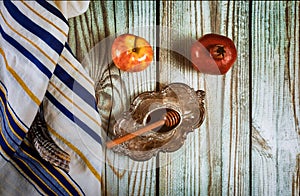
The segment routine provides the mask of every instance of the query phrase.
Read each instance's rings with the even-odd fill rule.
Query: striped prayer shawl
[[[1,35],[0,44],[0,155],[0,195],[39,195],[99,195],[101,191],[101,172],[103,161],[100,118],[97,111],[95,100],[94,83],[72,53],[67,43],[67,37],[69,28],[67,20],[53,2],[39,1],[0,1],[1,14],[0,21],[0,31]],[[62,170],[40,159],[24,138],[32,123],[42,101],[44,106],[45,118],[50,133],[56,143],[63,149],[71,155],[70,172],[66,173]]]

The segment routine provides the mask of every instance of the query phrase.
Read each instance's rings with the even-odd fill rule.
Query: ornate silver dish
[[[172,152],[178,150],[183,145],[188,133],[199,127],[203,123],[205,111],[204,104],[205,92],[201,90],[196,91],[185,84],[181,83],[173,83],[168,85],[159,92],[145,92],[137,96],[132,103],[129,110],[123,113],[122,117],[116,121],[113,130],[112,138],[113,140],[135,132],[140,129],[156,121],[160,121],[163,115],[172,114],[171,125],[166,126],[167,123],[135,137],[112,148],[113,151],[128,156],[133,160],[142,161],[148,160],[159,152]]]

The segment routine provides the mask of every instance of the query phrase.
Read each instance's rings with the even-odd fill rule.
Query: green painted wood
[[[119,34],[130,33],[143,37],[149,41],[151,45],[155,45],[156,35],[145,28],[138,28],[141,26],[155,26],[156,7],[155,2],[117,1],[92,1],[88,10],[85,14],[70,20],[70,31],[69,42],[78,59],[83,62],[86,69],[94,80],[95,84],[96,94],[99,98],[99,102],[98,106],[101,117],[103,130],[107,132],[112,129],[116,119],[120,117],[122,112],[127,111],[132,100],[141,92],[155,90],[156,86],[156,67],[155,62],[145,71],[137,73],[128,73],[121,71],[111,64],[110,52],[110,48],[113,38]],[[103,195],[151,195],[155,194],[156,186],[156,162],[155,158],[145,162],[139,162],[131,160],[127,157],[118,155],[107,149],[105,163],[103,171]]]
[[[252,101],[253,107],[252,115],[253,123],[252,127],[253,131],[253,159],[252,163],[253,173],[253,195],[299,195],[299,170],[300,136],[299,117],[300,107],[299,90],[300,86],[299,81],[300,76],[299,61],[300,50],[299,42],[300,38],[299,34],[300,30],[300,3],[295,1],[291,2],[271,2],[255,1],[253,4],[252,41],[253,39],[252,78],[253,87],[252,94]]]
[[[235,195],[244,195],[249,193],[249,125],[249,69],[248,65],[249,35],[248,28],[249,2],[202,2],[174,1],[161,3],[161,25],[177,29],[179,36],[169,36],[174,30],[166,31],[161,33],[162,41],[171,47],[176,44],[173,39],[183,40],[179,45],[184,54],[189,54],[191,43],[206,33],[216,33],[225,35],[233,39],[238,49],[238,59],[233,68],[224,76],[214,76],[200,73],[193,69],[190,61],[180,55],[167,51],[162,51],[160,58],[163,65],[160,69],[162,83],[168,83],[179,80],[197,89],[202,89],[206,91],[206,106],[207,112],[205,122],[200,128],[189,134],[184,146],[175,153],[160,154],[160,162],[170,161],[169,165],[160,169],[160,195],[218,195],[222,194]]]
[[[158,159],[160,173],[156,173],[156,158],[140,163],[106,152],[106,163],[103,170],[103,195],[154,195],[158,189],[160,195],[249,195],[251,190],[253,195],[299,195],[300,184],[299,115],[300,96],[299,83],[300,3],[295,1],[289,2],[268,2],[256,1],[252,2],[236,1],[160,1],[160,10],[157,9],[155,1],[92,1],[88,10],[85,14],[70,20],[69,44],[79,60],[83,61],[88,53],[99,43],[109,36],[130,32],[146,38],[155,47],[158,41],[161,48],[159,52],[159,68],[155,62],[144,72],[133,74],[123,72],[107,63],[110,50],[98,50],[100,58],[84,65],[95,82],[95,87],[99,95],[103,130],[110,130],[119,114],[128,108],[130,103],[135,96],[144,91],[155,90],[157,80],[162,86],[172,82],[184,82],[196,89],[203,89],[207,92],[206,105],[207,109],[206,120],[200,128],[189,134],[183,147],[174,153],[160,153]],[[189,48],[192,42],[204,34],[212,32],[231,37],[238,48],[238,58],[233,68],[224,76],[214,76],[202,74],[195,71],[185,56],[189,54]],[[138,27],[156,25],[156,15],[159,11],[161,29],[157,32]],[[250,14],[252,18],[252,32],[249,32]],[[117,167],[118,163],[123,163],[127,169]],[[250,46],[252,50],[252,59],[248,59]],[[177,52],[169,51],[165,48],[177,49]],[[159,33],[160,39],[156,41],[156,33]],[[252,152],[252,162],[248,159]],[[252,46],[248,45],[251,36]],[[253,89],[248,86],[251,80]],[[252,187],[249,186],[252,178]]]

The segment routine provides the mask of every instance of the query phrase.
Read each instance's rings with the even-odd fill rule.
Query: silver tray
[[[122,117],[117,120],[114,126],[111,139],[119,138],[127,134],[132,133],[148,125],[150,120],[148,119],[158,119],[161,114],[170,111],[178,113],[180,117],[177,120],[176,126],[170,127],[163,126],[145,133],[112,148],[113,151],[128,156],[133,160],[142,161],[148,160],[159,152],[172,152],[177,150],[184,144],[187,134],[200,126],[204,120],[205,109],[204,104],[205,92],[201,90],[196,91],[185,84],[181,83],[173,83],[168,85],[159,92],[154,92],[156,91],[142,93],[135,98],[132,103],[129,110],[123,113]]]

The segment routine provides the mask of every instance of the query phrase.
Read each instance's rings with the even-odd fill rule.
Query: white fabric
[[[70,18],[75,17],[82,14],[87,10],[89,5],[89,1],[66,1],[56,0],[54,1],[56,5],[61,11],[65,17],[69,19]]]
[[[32,1],[20,1],[6,2],[0,1],[1,12],[0,21],[1,26],[0,43],[1,50],[0,61],[0,92],[3,96],[0,100],[0,140],[0,156],[0,195],[33,195],[48,194],[48,191],[60,195],[101,195],[101,179],[103,164],[103,156],[101,140],[102,131],[100,117],[94,106],[95,102],[94,86],[93,82],[81,65],[68,49],[67,44],[68,24],[54,13],[57,7],[66,18],[77,16],[85,12],[89,5],[88,1],[53,1],[39,3]],[[24,137],[34,119],[39,106],[42,102],[44,103],[45,117],[51,135],[57,144],[71,155],[70,173],[68,174],[57,168],[48,167],[41,161],[27,153]],[[47,42],[48,37],[35,33],[35,28],[25,27],[29,23],[13,15],[18,11],[33,23],[48,32],[55,42]],[[56,7],[53,12],[48,10],[48,3]],[[69,182],[70,189],[63,182]],[[33,56],[28,57],[27,52]]]

